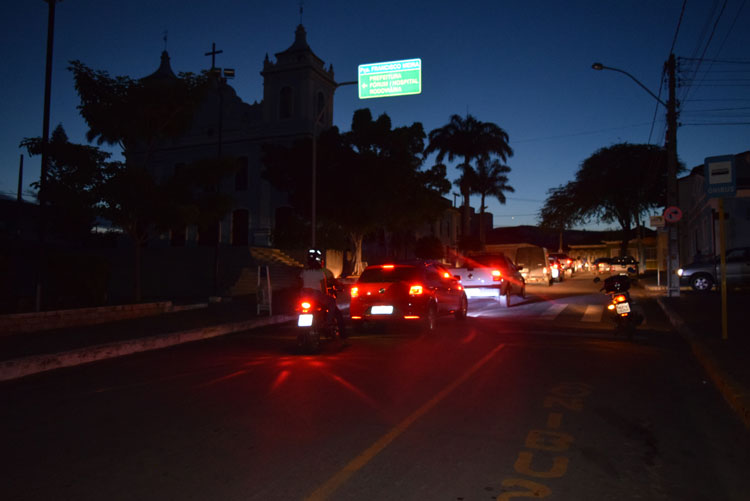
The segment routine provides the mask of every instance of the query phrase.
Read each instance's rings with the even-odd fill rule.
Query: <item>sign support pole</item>
[[[727,301],[727,287],[726,264],[726,239],[725,224],[724,199],[720,197],[718,201],[719,213],[720,237],[720,255],[721,295],[722,338],[725,342],[728,338],[728,324]]]

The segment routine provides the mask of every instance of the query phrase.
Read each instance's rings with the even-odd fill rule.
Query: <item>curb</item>
[[[704,343],[700,341],[692,330],[677,313],[668,307],[661,296],[656,298],[657,302],[668,318],[671,324],[690,345],[692,353],[703,367],[710,379],[730,406],[738,415],[748,429],[750,429],[750,392],[723,370],[718,362]]]
[[[93,362],[142,352],[160,349],[180,344],[192,342],[251,329],[288,322],[295,318],[290,315],[279,315],[263,318],[160,335],[93,346],[54,354],[36,355],[0,362],[0,381],[12,380],[39,373],[66,367],[70,367]]]

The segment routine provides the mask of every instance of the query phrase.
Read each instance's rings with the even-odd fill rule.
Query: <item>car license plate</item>
[[[313,321],[313,315],[311,314],[300,314],[298,318],[298,324],[296,324],[300,327],[308,327],[312,325]]]
[[[628,302],[624,302],[622,303],[618,303],[616,306],[616,310],[618,314],[629,313],[631,310]]]
[[[393,306],[389,305],[378,305],[376,306],[372,306],[371,310],[371,314],[376,315],[389,315],[393,313]]]

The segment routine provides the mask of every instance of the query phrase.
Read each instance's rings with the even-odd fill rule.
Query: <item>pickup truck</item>
[[[721,277],[720,262],[718,257],[707,257],[680,268],[677,272],[680,278],[680,285],[688,285],[698,292],[710,291],[714,285],[719,283]],[[727,284],[734,287],[750,285],[750,247],[730,249],[726,253],[726,262]]]
[[[466,294],[467,298],[490,297],[503,301],[507,307],[511,307],[511,296],[515,295],[525,299],[525,281],[513,263],[502,254],[480,254],[466,257],[463,267],[449,269],[450,273],[460,280]]]

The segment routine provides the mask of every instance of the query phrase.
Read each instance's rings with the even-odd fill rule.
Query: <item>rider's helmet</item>
[[[318,249],[309,249],[307,257],[307,269],[321,269],[323,266],[323,261],[322,252]]]

